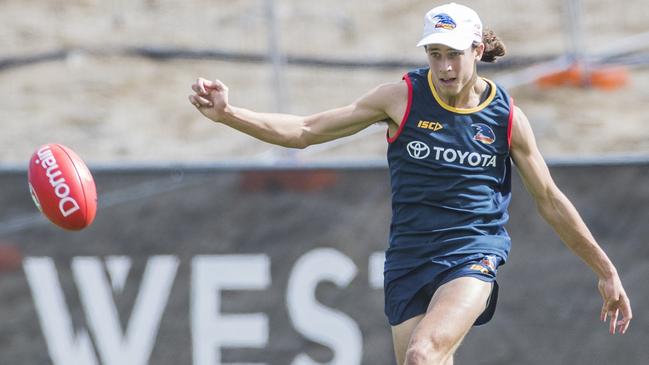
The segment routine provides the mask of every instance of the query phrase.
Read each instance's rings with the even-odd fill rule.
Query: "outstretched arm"
[[[539,211],[542,216],[553,228],[565,244],[584,261],[589,265],[599,278],[598,287],[604,301],[601,313],[601,320],[605,322],[610,315],[610,323],[609,330],[611,334],[620,333],[625,333],[632,317],[631,306],[615,267],[596,241],[573,205],[555,184],[545,163],[537,147],[531,127],[527,118],[520,109],[516,107],[512,133],[511,154],[526,187],[535,200]],[[621,318],[617,317],[621,311]]]
[[[386,84],[377,87],[349,105],[306,116],[299,116],[286,114],[260,113],[228,104],[228,87],[218,80],[212,81],[200,78],[192,86],[194,94],[189,96],[189,101],[205,116],[213,121],[222,123],[266,142],[286,147],[303,148],[313,144],[318,144],[353,134],[379,121],[387,119],[399,121],[407,104],[407,87],[405,82]]]

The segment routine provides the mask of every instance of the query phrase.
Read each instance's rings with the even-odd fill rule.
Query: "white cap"
[[[464,50],[469,48],[473,42],[482,42],[482,23],[477,13],[468,7],[454,3],[450,3],[433,8],[425,15],[423,36],[417,47],[424,46],[430,44],[442,44],[457,50]]]

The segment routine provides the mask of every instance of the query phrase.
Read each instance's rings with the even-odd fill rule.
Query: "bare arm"
[[[601,316],[602,321],[606,321],[607,317],[611,315],[610,331],[613,335],[617,328],[620,333],[626,332],[632,316],[630,304],[616,269],[608,257],[598,244],[573,205],[555,184],[545,163],[537,147],[533,133],[527,118],[520,109],[516,108],[512,134],[511,154],[526,187],[534,199],[541,215],[553,228],[565,244],[585,262],[589,265],[599,278],[598,287],[604,301]],[[622,317],[618,322],[618,314],[621,310]]]
[[[261,113],[230,105],[228,101],[228,88],[221,81],[211,81],[199,78],[192,87],[195,94],[189,96],[190,102],[198,108],[202,114],[213,121],[222,123],[266,142],[286,147],[303,148],[311,145],[325,142],[353,134],[367,127],[372,124],[385,119],[398,120],[400,109],[404,109],[401,113],[405,112],[405,107],[407,103],[407,87],[404,82],[381,85],[370,91],[351,104],[341,107],[306,116],[301,116],[285,114]]]

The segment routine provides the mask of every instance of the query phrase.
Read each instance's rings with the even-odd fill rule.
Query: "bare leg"
[[[393,343],[396,360],[398,365],[403,365],[405,361],[406,353],[407,348],[412,334],[424,315],[423,314],[405,321],[395,326],[392,326],[392,331]]]
[[[453,280],[441,286],[433,295],[426,314],[420,319],[415,327],[406,350],[405,365],[442,365],[453,364],[453,355],[463,339],[485,307],[491,291],[492,284],[472,277],[462,277]]]

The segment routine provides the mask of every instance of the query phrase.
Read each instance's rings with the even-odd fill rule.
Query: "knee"
[[[452,356],[452,352],[454,345],[450,340],[441,336],[434,336],[430,338],[422,339],[413,338],[408,347],[406,353],[406,359],[405,364],[408,365],[435,364],[441,365],[446,364],[446,360]]]
[[[431,355],[427,349],[423,347],[417,346],[411,346],[407,349],[406,354],[405,365],[418,365],[429,364]]]

